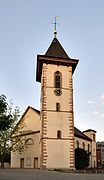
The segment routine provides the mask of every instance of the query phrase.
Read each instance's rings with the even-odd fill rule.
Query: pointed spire
[[[60,43],[57,38],[54,38],[46,53],[45,52],[45,56],[57,57],[64,58],[69,58],[69,57],[65,51]]]

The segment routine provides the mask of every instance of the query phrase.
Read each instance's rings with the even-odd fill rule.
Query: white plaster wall
[[[47,135],[48,137],[57,138],[57,131],[60,130],[61,130],[62,138],[69,138],[69,113],[57,112],[59,113],[55,112],[54,113],[52,112],[47,112],[47,120],[48,118],[47,127]]]
[[[43,64],[43,68],[42,77],[45,77],[45,83],[44,87],[45,91],[45,95],[46,99],[45,98],[46,105],[45,109],[47,113],[46,112],[47,122],[47,126],[46,137],[50,139],[46,139],[46,149],[48,157],[47,156],[46,167],[49,168],[70,168],[70,139],[71,137],[72,139],[72,134],[70,138],[69,136],[69,131],[70,111],[70,107],[71,89],[69,89],[70,85],[69,84],[71,76],[71,67],[69,67],[58,65],[60,66],[49,64]],[[62,87],[61,89],[62,93],[60,96],[56,96],[54,92],[55,87],[54,86],[54,74],[56,71],[60,71],[62,75]],[[60,103],[60,112],[56,112],[56,103]],[[61,139],[57,139],[57,131],[60,130],[61,130]],[[41,97],[41,103],[42,101],[42,95]]]
[[[91,155],[92,153],[91,160],[91,165],[92,167],[96,167],[97,166],[96,157],[96,133],[93,131],[87,131],[89,132],[85,132],[83,133],[92,139],[91,148]],[[95,142],[93,139],[93,135],[95,135]]]
[[[60,111],[70,111],[69,105],[70,97],[70,93],[69,89],[61,89],[62,94],[60,95],[62,96],[56,96],[54,93],[55,88],[48,88],[47,87],[46,92],[47,100],[46,98],[47,108],[48,110],[52,110],[56,111],[56,103],[60,103]]]
[[[38,131],[40,128],[40,115],[31,108],[28,109],[28,110],[21,121],[22,124],[22,121],[25,125],[23,129],[21,130],[25,130]]]
[[[47,147],[48,157],[46,165],[49,168],[69,168],[70,166],[69,157],[70,159],[69,152],[69,143],[70,145],[69,141],[56,140],[52,139],[54,140],[47,140]]]
[[[26,136],[27,140],[28,138],[32,138],[34,142],[34,145],[32,145],[29,147],[28,147],[27,151],[24,152],[26,153],[21,154],[21,155],[15,152],[16,153],[12,152],[11,153],[11,167],[12,167],[15,168],[13,167],[19,168],[20,166],[20,158],[24,158],[24,167],[28,167],[26,165],[26,158],[29,157],[31,158],[31,166],[28,168],[33,168],[34,165],[33,160],[34,162],[34,157],[38,157],[39,165],[40,167],[40,152],[39,143],[40,133],[35,133],[37,134],[27,135]],[[20,124],[24,123],[23,124],[23,128],[20,130],[24,131],[22,130],[28,130],[26,131],[30,130],[34,132],[35,131],[39,131],[40,129],[40,115],[30,107],[29,107],[27,111],[26,109],[26,114],[25,112],[21,119],[19,123]]]
[[[23,158],[24,158],[24,168],[34,168],[34,158],[37,157],[38,159],[38,169],[40,166],[40,144],[39,146],[40,133],[36,133],[36,134],[25,136],[28,138],[26,139],[31,138],[32,138],[34,142],[34,144],[32,145],[28,145],[28,147],[26,151],[22,154],[18,154],[17,152],[11,152],[11,167],[14,168],[20,168],[20,159]],[[31,164],[32,165],[28,166],[26,161],[28,156],[30,159],[31,157]]]
[[[93,133],[95,136],[95,142],[96,140],[96,136],[95,132],[91,131],[87,131],[89,132],[84,132],[84,134],[93,140]]]
[[[43,64],[44,67],[48,67],[47,68],[45,71],[45,76],[47,79],[46,83],[47,82],[45,94],[47,98],[46,101],[47,119],[47,133],[48,137],[55,137],[55,139],[57,135],[57,131],[60,130],[62,131],[62,137],[66,137],[69,138],[69,118],[70,114],[69,113],[70,109],[69,107],[70,97],[69,80],[69,76],[71,76],[70,72],[71,67],[53,65],[49,64]],[[54,93],[54,74],[56,71],[60,71],[62,75],[62,90],[61,88],[62,93],[61,96],[56,96]],[[60,103],[60,112],[56,112],[56,104],[57,102]]]
[[[69,88],[69,76],[68,78],[69,74],[69,71],[71,67],[68,67],[60,65],[59,66],[57,65],[48,64],[46,65],[47,67],[47,74],[46,72],[47,79],[47,83],[49,87],[54,87],[54,74],[56,71],[60,71],[62,74],[62,88]]]
[[[88,145],[89,143],[90,147],[89,151],[91,152],[91,142],[77,137],[76,136],[74,141],[75,149],[77,148],[77,141],[79,141],[79,148],[82,148],[83,150],[83,141],[85,144],[85,148],[86,152],[88,149]]]
[[[47,67],[47,68],[44,73],[46,78],[47,78],[46,93],[45,91],[47,99],[46,100],[46,104],[47,108],[45,109],[50,110],[56,110],[56,104],[57,102],[60,103],[60,110],[63,111],[70,111],[69,106],[70,98],[69,81],[71,74],[71,72],[69,72],[71,68],[72,67],[61,66],[60,64],[60,66],[48,64],[43,64],[43,67]],[[61,96],[56,96],[54,93],[55,88],[54,85],[54,74],[56,71],[60,71],[62,75],[62,86],[61,90],[62,92]],[[43,74],[42,72],[42,76],[43,78]]]
[[[96,142],[94,141],[92,141],[92,167],[96,167],[97,166],[96,157]]]

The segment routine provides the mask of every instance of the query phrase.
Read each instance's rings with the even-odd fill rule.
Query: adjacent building
[[[104,141],[100,142],[97,142],[96,146],[97,150],[96,148],[97,154],[97,166],[98,168],[102,168],[103,167],[104,169]]]

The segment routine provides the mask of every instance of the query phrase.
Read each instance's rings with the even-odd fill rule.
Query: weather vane
[[[60,16],[56,16],[52,19],[54,19],[54,24],[53,22],[54,26],[54,36],[56,39],[57,32],[57,28],[56,27],[58,23],[57,24],[57,20],[58,20]]]

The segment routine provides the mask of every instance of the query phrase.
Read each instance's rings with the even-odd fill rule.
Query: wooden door
[[[20,161],[20,168],[24,168],[24,158],[21,158]]]
[[[34,159],[34,168],[37,169],[38,167],[38,158],[36,156]]]

